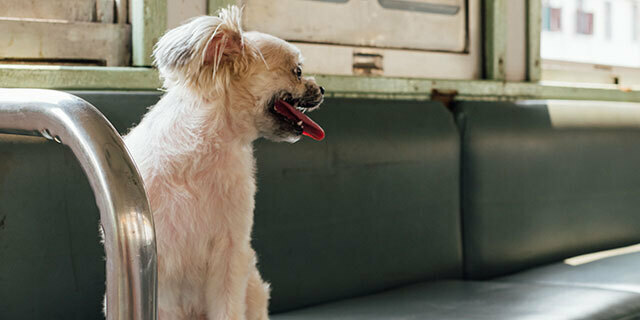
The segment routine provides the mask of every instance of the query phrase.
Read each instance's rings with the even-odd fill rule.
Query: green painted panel
[[[147,68],[117,67],[85,67],[51,66],[0,65],[0,87],[11,88],[39,88],[62,89],[96,89],[127,90],[154,89],[159,88],[162,84],[155,69]]]
[[[541,59],[540,54],[541,46],[540,48],[541,36],[541,0],[527,0],[527,57],[527,81],[536,82],[541,79]]]
[[[484,29],[485,57],[485,78],[493,80],[505,80],[505,68],[507,29],[507,21],[506,17],[507,11],[507,0],[484,0],[484,7],[485,11],[484,20],[485,27]]]
[[[153,61],[152,56],[153,47],[165,31],[167,27],[167,7],[166,0],[138,0],[130,2],[130,16],[132,28],[132,66],[151,66]]]

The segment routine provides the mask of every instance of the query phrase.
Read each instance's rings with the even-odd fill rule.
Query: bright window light
[[[562,61],[610,66],[640,68],[640,0],[543,0],[542,11],[541,57],[546,60]]]

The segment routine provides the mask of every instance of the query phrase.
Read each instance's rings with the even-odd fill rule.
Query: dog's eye
[[[300,66],[296,67],[293,71],[293,72],[299,80],[301,79],[302,75],[302,70]]]

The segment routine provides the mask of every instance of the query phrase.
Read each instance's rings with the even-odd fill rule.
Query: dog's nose
[[[319,87],[321,94],[324,94],[325,93],[325,89],[321,86]]]

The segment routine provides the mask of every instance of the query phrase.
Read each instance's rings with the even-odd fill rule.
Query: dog
[[[268,319],[269,285],[263,281],[256,267],[256,255],[250,244],[256,187],[252,142],[261,136],[274,141],[297,142],[303,134],[320,141],[324,136],[324,130],[305,114],[323,103],[324,91],[312,78],[302,76],[302,55],[296,47],[276,37],[258,32],[243,32],[241,25],[241,9],[232,6],[220,11],[217,16],[197,17],[166,33],[159,40],[153,52],[165,92],[161,99],[125,137],[125,142],[143,178],[153,213],[156,231],[158,256],[158,319],[259,320]]]

